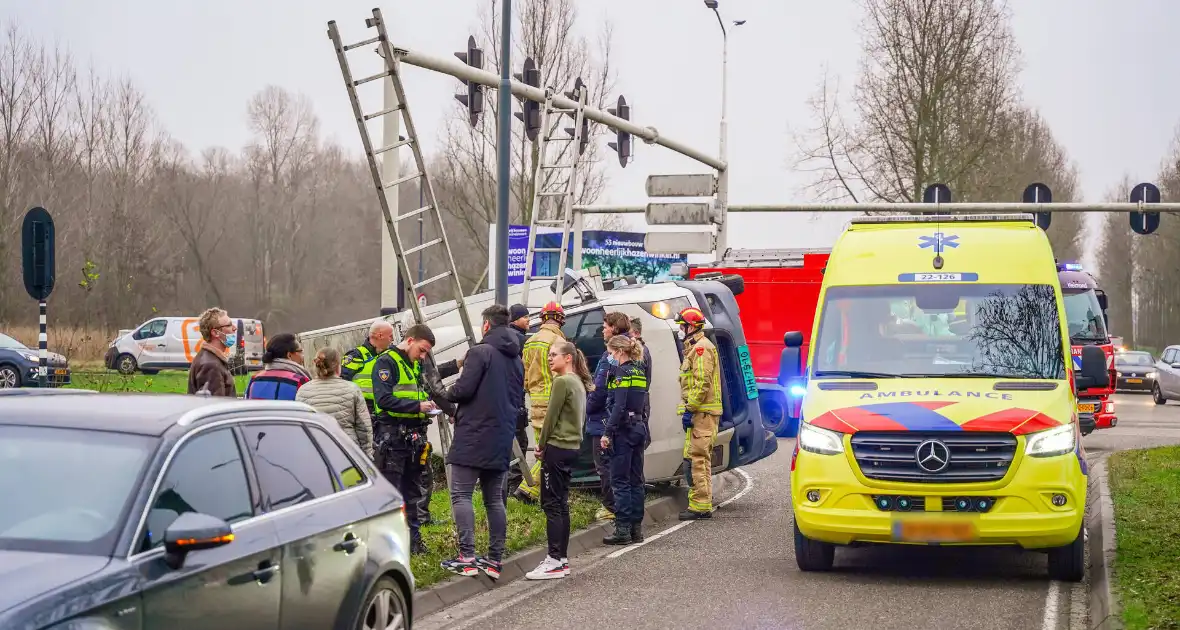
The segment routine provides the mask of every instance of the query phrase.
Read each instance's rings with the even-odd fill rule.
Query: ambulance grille
[[[1008,433],[962,432],[908,432],[858,432],[851,437],[852,452],[865,478],[882,481],[926,483],[974,483],[999,481],[1006,475],[1015,456],[1017,439]],[[918,465],[917,448],[928,440],[936,440],[947,447],[949,459],[945,468],[937,472],[929,472]]]

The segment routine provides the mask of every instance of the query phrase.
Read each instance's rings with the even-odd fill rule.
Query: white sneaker
[[[556,579],[565,577],[567,570],[561,560],[546,556],[546,558],[532,571],[525,575],[526,579],[533,580],[537,580]]]
[[[568,558],[562,558],[560,561],[563,567],[563,572],[565,576],[570,576],[570,568]]]

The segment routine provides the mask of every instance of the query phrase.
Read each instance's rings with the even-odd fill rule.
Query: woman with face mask
[[[607,382],[608,395],[612,400],[603,435],[600,439],[602,448],[610,450],[610,474],[615,504],[615,529],[612,535],[604,538],[602,543],[610,545],[625,545],[643,541],[641,526],[644,513],[644,492],[643,459],[644,451],[651,440],[644,415],[644,406],[647,399],[648,383],[644,369],[642,344],[626,335],[614,335],[607,344],[612,366]]]

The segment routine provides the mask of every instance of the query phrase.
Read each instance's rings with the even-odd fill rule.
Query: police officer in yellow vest
[[[410,327],[401,343],[381,354],[374,363],[373,371],[374,417],[374,435],[376,462],[384,477],[400,491],[408,508],[421,503],[426,485],[424,477],[429,466],[430,447],[426,429],[437,406],[433,403],[422,379],[420,361],[425,358],[435,343],[435,338],[429,327],[420,324]],[[419,532],[421,516],[418,510],[406,509],[410,529],[412,554],[425,552]]]
[[[680,520],[711,518],[712,507],[711,482],[711,454],[722,411],[720,364],[716,347],[704,334],[705,315],[699,308],[689,307],[681,311],[676,320],[684,335],[683,356],[679,379],[682,399],[678,408],[686,434],[683,454],[686,468],[691,470],[688,508],[679,515]]]
[[[553,375],[548,363],[548,354],[550,345],[557,341],[567,340],[561,327],[565,321],[564,309],[557,302],[552,301],[544,305],[540,314],[541,324],[539,330],[525,342],[522,353],[525,375],[524,386],[530,402],[529,419],[534,431],[534,436],[538,441],[545,419],[551,394]],[[520,499],[528,501],[538,501],[540,496],[540,485],[531,486],[522,480],[515,495]],[[531,469],[531,475],[535,481],[540,479],[541,462],[537,461]]]
[[[342,359],[341,377],[358,385],[362,391],[371,416],[374,414],[374,404],[372,374],[377,357],[386,351],[392,343],[393,335],[393,326],[388,321],[381,319],[376,319],[370,327],[367,341],[361,345],[346,353]]]

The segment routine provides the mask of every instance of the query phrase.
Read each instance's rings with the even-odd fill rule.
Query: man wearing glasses
[[[193,394],[203,392],[213,396],[237,398],[235,382],[228,364],[228,353],[236,344],[236,329],[225,310],[215,307],[205,311],[199,318],[199,329],[203,342],[199,351],[192,361],[189,372],[188,393]]]

